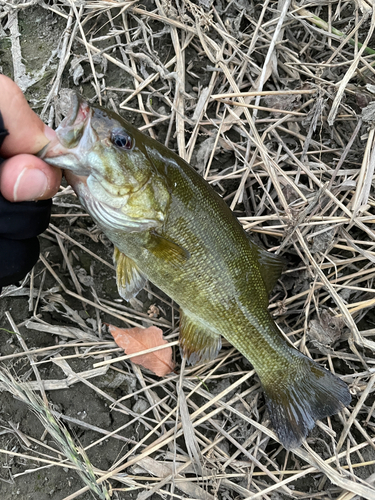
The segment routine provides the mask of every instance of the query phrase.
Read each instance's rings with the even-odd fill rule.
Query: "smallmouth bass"
[[[148,279],[179,304],[181,312],[180,331],[180,347],[183,356],[192,364],[213,359],[220,349],[222,335],[251,362],[260,379],[272,425],[285,448],[291,449],[299,446],[317,420],[337,413],[352,400],[345,383],[294,348],[284,337],[268,312],[268,296],[281,273],[283,265],[280,259],[255,245],[225,203],[206,181],[181,158],[153,139],[145,135],[112,111],[89,105],[76,96],[73,100],[71,111],[56,130],[57,140],[47,145],[39,154],[47,163],[64,169],[67,180],[73,187],[84,207],[115,246],[114,257],[118,289],[121,296],[127,300],[137,295]]]

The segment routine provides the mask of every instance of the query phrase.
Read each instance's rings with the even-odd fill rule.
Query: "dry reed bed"
[[[253,370],[245,369],[240,355],[227,344],[217,359],[203,366],[183,367],[181,373],[159,379],[131,364],[127,355],[119,366],[120,351],[105,333],[102,314],[120,326],[155,324],[161,326],[173,345],[177,345],[178,309],[150,286],[148,291],[165,314],[152,318],[117,301],[98,296],[94,284],[79,277],[71,261],[74,251],[88,253],[90,259],[113,270],[111,262],[85,248],[77,231],[70,232],[60,223],[86,220],[82,211],[65,206],[69,188],[62,188],[55,199],[58,210],[45,237],[58,244],[64,264],[59,268],[43,254],[38,269],[23,285],[30,297],[30,318],[17,327],[8,314],[10,328],[17,333],[20,326],[47,331],[65,343],[30,351],[24,343],[22,356],[28,356],[36,381],[21,385],[3,374],[7,388],[27,400],[29,390],[39,390],[48,407],[48,391],[83,382],[112,403],[113,411],[130,412],[132,426],[140,422],[146,427],[146,437],[131,446],[108,471],[82,466],[102,486],[90,486],[105,499],[114,485],[121,491],[139,491],[138,498],[144,500],[155,493],[165,498],[275,498],[276,493],[299,498],[336,498],[340,500],[375,497],[374,474],[362,480],[357,471],[375,464],[374,409],[375,360],[371,308],[375,303],[373,284],[375,273],[374,191],[375,143],[373,119],[375,11],[365,2],[307,3],[301,6],[291,1],[270,2],[162,1],[151,2],[65,1],[41,5],[67,24],[59,45],[59,59],[41,115],[53,126],[61,119],[56,99],[61,87],[77,88],[67,76],[68,70],[82,85],[84,77],[93,102],[141,115],[141,129],[176,149],[182,158],[192,162],[237,213],[244,227],[269,249],[285,256],[290,263],[271,299],[270,308],[281,327],[298,348],[340,374],[350,386],[353,398],[350,408],[321,424],[300,449],[285,453],[270,429],[259,384]],[[95,379],[112,370],[132,373],[137,380],[137,391],[118,401],[95,385]],[[31,452],[24,455],[30,460],[80,469],[74,458],[86,456],[60,444],[68,459],[62,462],[50,448],[42,459]],[[19,9],[30,9],[35,3],[15,4],[2,0],[2,18],[16,34]],[[63,367],[66,379],[42,381],[37,368],[42,358]],[[46,324],[42,310],[46,304],[70,318],[72,327]],[[132,414],[122,401],[138,395],[144,396],[150,405],[142,414]],[[16,36],[12,38],[15,80],[25,86],[25,68],[16,61],[21,49]],[[92,356],[92,369],[76,374],[68,364],[71,357]],[[91,316],[91,329],[70,305],[72,300],[85,305]],[[107,83],[114,72],[132,80],[132,85],[119,88]],[[48,290],[44,285],[46,275],[52,276],[56,287]],[[103,435],[92,447],[109,437],[107,429],[95,429]],[[58,273],[62,269],[70,275],[72,285]],[[100,237],[95,231],[79,230],[95,239]],[[119,428],[110,439],[123,439]],[[76,498],[90,485],[67,498]],[[313,476],[314,486],[302,480]],[[74,346],[75,355],[63,353]],[[5,294],[18,293],[10,288]]]

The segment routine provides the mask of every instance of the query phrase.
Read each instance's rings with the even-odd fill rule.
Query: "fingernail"
[[[19,175],[14,186],[13,195],[15,201],[33,201],[41,197],[46,191],[48,187],[48,181],[46,176],[43,171],[35,168],[24,168]]]
[[[46,138],[50,141],[51,141],[56,138],[56,134],[54,130],[48,126],[46,125],[44,125],[44,134]]]

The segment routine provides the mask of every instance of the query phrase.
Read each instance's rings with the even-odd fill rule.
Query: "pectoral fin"
[[[148,245],[146,249],[154,255],[154,256],[171,265],[178,268],[190,258],[190,253],[179,245],[165,237],[160,235],[154,231],[150,231],[150,236]]]
[[[210,361],[216,357],[221,348],[221,335],[211,331],[192,318],[190,318],[188,314],[181,310],[180,313],[180,345],[181,355],[186,358],[187,362],[194,365],[200,362]]]
[[[116,269],[116,279],[119,293],[121,297],[128,301],[130,299],[136,296],[140,290],[142,290],[147,281],[146,277],[139,269],[133,260],[128,257],[119,251],[115,246],[113,258]]]

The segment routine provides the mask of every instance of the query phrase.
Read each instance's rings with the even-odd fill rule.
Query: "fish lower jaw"
[[[45,162],[52,166],[59,168],[63,170],[68,171],[77,176],[83,176],[87,177],[90,173],[90,170],[85,165],[82,161],[82,157],[80,156],[72,150],[68,150],[68,152],[59,149],[60,145],[55,149],[47,150],[46,154],[41,157]]]

